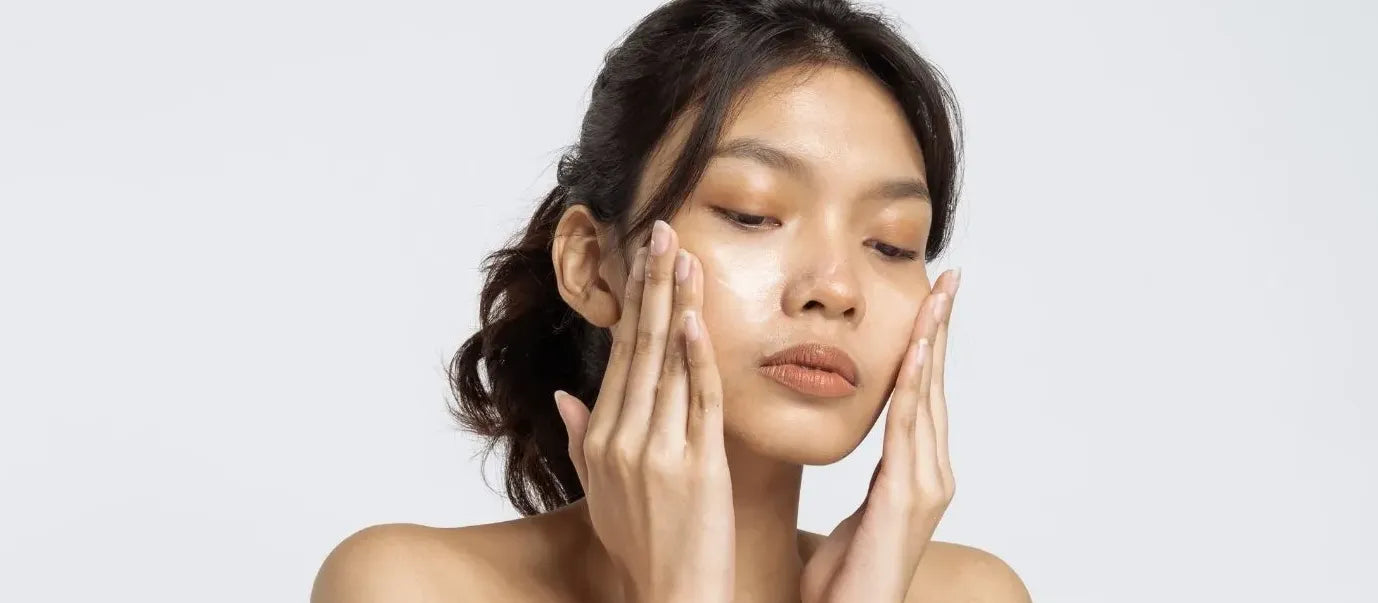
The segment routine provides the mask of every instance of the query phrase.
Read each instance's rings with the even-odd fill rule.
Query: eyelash
[[[735,226],[745,230],[759,230],[768,217],[742,213],[715,207],[714,210],[721,215]],[[875,247],[887,260],[896,261],[915,261],[918,257],[918,252],[883,243],[877,242]],[[745,222],[743,218],[760,221]]]

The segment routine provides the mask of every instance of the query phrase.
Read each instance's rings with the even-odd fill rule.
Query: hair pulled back
[[[567,452],[567,437],[553,401],[553,390],[562,389],[591,404],[596,399],[610,345],[610,333],[579,317],[559,296],[550,252],[554,230],[566,207],[583,203],[597,219],[612,227],[615,248],[621,253],[657,219],[670,219],[697,183],[740,93],[782,67],[845,64],[872,75],[898,102],[923,153],[934,210],[924,260],[935,259],[947,244],[960,181],[960,121],[952,93],[940,72],[916,53],[886,16],[857,8],[843,0],[673,0],[644,17],[606,57],[593,86],[578,141],[558,161],[556,186],[543,198],[526,227],[505,247],[488,255],[481,266],[486,276],[479,300],[480,329],[463,343],[446,369],[455,399],[450,411],[462,427],[487,439],[485,457],[500,445],[504,450],[506,496],[523,516],[556,509],[584,495]],[[633,211],[633,196],[647,157],[672,124],[692,108],[697,113],[679,158],[639,211]]]

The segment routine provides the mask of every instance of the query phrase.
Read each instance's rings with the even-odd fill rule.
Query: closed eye
[[[874,246],[882,255],[888,258],[897,260],[912,261],[918,258],[918,252],[909,249],[897,247],[877,241]]]
[[[776,225],[781,224],[778,220],[769,217],[743,213],[719,207],[712,207],[713,211],[737,227],[746,230],[760,230],[767,227],[772,222]],[[873,246],[883,257],[891,261],[913,261],[918,259],[919,253],[913,250],[894,246],[875,240]]]
[[[760,229],[767,225],[767,221],[773,221],[778,225],[779,221],[769,217],[742,213],[715,206],[713,210],[733,224],[739,227],[750,230],[755,230]]]

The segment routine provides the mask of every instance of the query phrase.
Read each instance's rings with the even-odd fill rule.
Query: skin
[[[842,66],[783,70],[750,91],[723,133],[722,143],[752,139],[791,162],[761,161],[762,153],[726,153],[713,159],[702,181],[663,231],[671,240],[666,253],[648,260],[663,277],[639,280],[610,240],[609,230],[580,205],[568,209],[558,225],[553,252],[561,296],[587,320],[635,341],[640,316],[652,316],[666,337],[649,359],[612,363],[592,416],[578,414],[584,405],[566,400],[559,405],[572,437],[571,453],[589,496],[550,513],[493,524],[450,529],[396,523],[368,528],[343,541],[324,562],[311,596],[318,603],[393,600],[624,601],[636,600],[769,601],[1028,601],[1027,589],[1001,559],[973,547],[929,540],[955,489],[946,447],[946,402],[942,381],[948,326],[958,282],[951,270],[931,283],[922,258],[933,209],[918,187],[889,187],[893,195],[873,195],[882,181],[926,182],[922,155],[895,100],[868,75]],[[885,413],[885,448],[862,506],[825,537],[796,529],[802,465],[832,463],[853,451]],[[846,350],[858,367],[858,389],[846,398],[819,400],[791,391],[757,373],[761,358],[803,342],[823,342]],[[679,151],[688,122],[677,122],[651,156],[637,189],[640,204]],[[676,450],[678,462],[635,466],[617,451]],[[674,385],[656,388],[664,366],[686,366],[697,345],[710,370],[671,371]],[[672,274],[679,248],[684,248],[689,278],[676,288]],[[684,312],[702,328],[696,342],[684,337]],[[686,579],[700,586],[700,598],[680,587]],[[917,354],[921,338],[932,344]]]

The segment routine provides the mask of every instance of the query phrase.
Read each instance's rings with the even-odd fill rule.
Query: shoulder
[[[518,600],[522,597],[511,589],[513,573],[522,571],[518,560],[509,554],[511,535],[521,530],[522,520],[458,528],[442,528],[402,523],[374,525],[355,532],[336,545],[323,562],[314,581],[311,594],[311,603],[360,603],[389,602]]]
[[[1023,582],[1010,566],[996,555],[975,547],[942,541],[932,541],[924,551],[904,603],[933,603],[955,601],[978,603],[1028,603],[1032,600]],[[803,552],[807,558],[826,537],[810,532],[801,532]]]
[[[397,523],[371,526],[349,535],[332,550],[321,565],[312,588],[311,603],[369,603],[383,601],[427,601],[444,597],[449,582],[456,580],[482,583],[481,577],[490,570],[479,556],[466,554],[463,546],[457,547],[436,528],[414,524]]]
[[[922,603],[941,601],[970,601],[976,603],[1029,603],[1030,596],[1022,580],[1008,564],[996,555],[978,548],[954,543],[934,541],[924,555],[910,588],[906,603]]]

